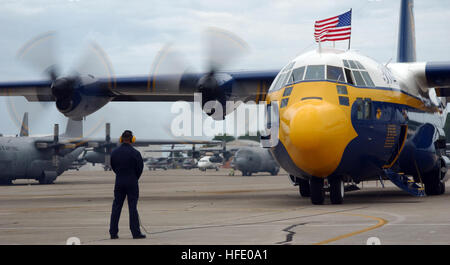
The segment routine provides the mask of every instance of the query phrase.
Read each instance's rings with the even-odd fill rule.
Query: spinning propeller
[[[27,96],[28,101],[39,101],[41,106],[37,109],[36,104],[31,104],[22,100],[16,100],[9,104],[10,111],[17,120],[23,111],[27,111],[31,114],[36,113],[48,115],[48,107],[54,105],[50,103],[54,101],[58,110],[65,115],[74,110],[82,100],[83,94],[95,95],[98,91],[112,86],[114,82],[114,74],[110,63],[105,53],[98,45],[93,42],[89,43],[75,65],[70,72],[70,74],[63,74],[58,59],[60,55],[56,48],[56,41],[57,37],[55,32],[50,32],[38,36],[27,42],[18,52],[17,57],[19,61],[28,65],[38,73],[43,73],[47,81],[42,81],[42,85],[35,88],[35,94]],[[99,77],[104,78],[108,81],[108,85],[100,86],[95,85]],[[80,119],[84,116],[78,115],[72,119]]]
[[[233,62],[245,55],[249,50],[247,45],[241,38],[230,32],[215,28],[209,28],[205,33],[205,46],[206,60],[204,63],[206,66],[205,74],[200,76],[192,71],[190,66],[186,63],[181,54],[174,50],[171,45],[165,46],[159,53],[153,64],[152,71],[152,79],[156,88],[177,90],[181,92],[198,92],[202,94],[202,108],[207,101],[213,101],[224,106],[227,98],[231,92],[231,87],[225,88],[228,84],[230,87],[232,78],[227,74],[219,73]],[[170,89],[162,74],[166,71],[170,71],[171,74],[179,76],[171,80],[180,80],[175,84]],[[220,116],[214,115],[215,111],[214,106],[207,114],[220,121],[226,115]]]

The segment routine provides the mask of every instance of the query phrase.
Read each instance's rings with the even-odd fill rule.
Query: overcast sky
[[[16,56],[18,49],[29,40],[37,35],[54,30],[58,32],[59,42],[58,50],[59,60],[68,72],[88,41],[93,40],[100,45],[108,55],[117,76],[147,75],[158,52],[165,44],[172,43],[184,56],[185,64],[200,70],[204,68],[203,30],[211,26],[221,28],[232,32],[244,39],[250,48],[251,53],[228,67],[233,70],[244,69],[279,69],[299,54],[316,48],[313,37],[313,25],[315,20],[322,19],[340,14],[353,8],[352,29],[352,48],[381,62],[396,61],[396,50],[400,1],[364,0],[343,0],[339,1],[323,0],[288,0],[266,1],[262,0],[218,1],[205,0],[191,1],[138,1],[36,0],[32,1],[16,0],[0,0],[0,81],[39,79],[43,76],[17,61]],[[170,113],[170,103],[110,103],[105,108],[88,117],[86,127],[91,128],[96,124],[107,121],[112,123],[112,133],[118,135],[126,126],[144,138],[168,138],[171,119],[175,116]],[[447,24],[450,13],[450,0],[415,1],[415,11],[417,54],[417,61],[450,60],[450,29]],[[53,122],[65,123],[63,116],[57,112],[54,106],[46,107],[25,104],[24,99],[12,99],[14,104],[30,112],[31,130],[35,134],[51,133]],[[19,129],[11,116],[4,98],[0,98],[0,133],[15,134]],[[339,46],[346,47],[346,41]],[[97,135],[103,135],[103,129]],[[24,111],[18,110],[19,116]]]

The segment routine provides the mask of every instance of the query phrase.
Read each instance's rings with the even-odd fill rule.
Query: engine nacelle
[[[59,111],[67,117],[76,120],[80,120],[84,117],[93,113],[100,109],[113,99],[110,97],[98,96],[99,92],[108,88],[91,75],[75,78],[65,78],[57,79],[52,85],[52,93],[56,100],[56,106]]]
[[[202,107],[207,115],[211,116],[215,120],[223,120],[227,114],[228,114],[234,110],[226,110],[226,102],[230,97],[232,92],[233,84],[234,79],[230,75],[226,74],[218,73],[211,73],[202,77],[198,80],[197,85],[198,90],[202,95]],[[222,112],[217,110],[221,107]]]
[[[100,152],[92,151],[93,152],[88,152],[84,157],[87,162],[91,163],[96,164],[96,163],[101,164],[105,162],[105,154]]]

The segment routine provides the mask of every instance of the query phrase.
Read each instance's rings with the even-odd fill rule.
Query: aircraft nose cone
[[[338,166],[345,148],[350,141],[356,134],[349,119],[343,109],[337,106],[322,100],[306,100],[294,105],[294,111],[290,123],[289,139],[296,150],[297,156],[296,162],[304,171],[314,176],[325,177],[331,174]]]

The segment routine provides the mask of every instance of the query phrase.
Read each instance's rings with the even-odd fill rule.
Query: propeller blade
[[[190,76],[191,70],[189,65],[182,54],[174,48],[173,44],[165,44],[158,52],[152,64],[149,79],[148,88],[151,89],[165,90],[169,92],[177,92],[181,89],[186,88],[191,90],[194,89],[197,82],[197,79]]]
[[[27,63],[37,71],[45,74],[50,80],[55,81],[59,74],[59,69],[56,57],[55,42],[56,36],[56,32],[49,32],[40,35],[34,38],[29,41],[18,51],[17,56],[19,61]]]
[[[110,86],[114,85],[115,79],[115,74],[111,63],[106,53],[98,44],[94,42],[90,42],[84,50],[80,58],[76,64],[72,69],[72,76],[89,76],[97,78],[108,78]]]
[[[208,68],[210,73],[214,73],[222,69],[227,66],[235,60],[243,56],[249,52],[249,48],[245,41],[236,35],[228,31],[222,29],[216,28],[208,28],[205,33],[206,41],[206,49],[208,61]]]
[[[60,73],[59,65],[56,56],[56,44],[55,46],[57,36],[56,32],[47,32],[36,37],[30,40],[18,50],[17,55],[17,59],[21,62],[28,65],[36,71],[45,75],[51,82],[55,81]],[[40,102],[42,108],[46,110],[54,104],[46,102]],[[43,99],[36,93],[36,97],[40,100]]]

